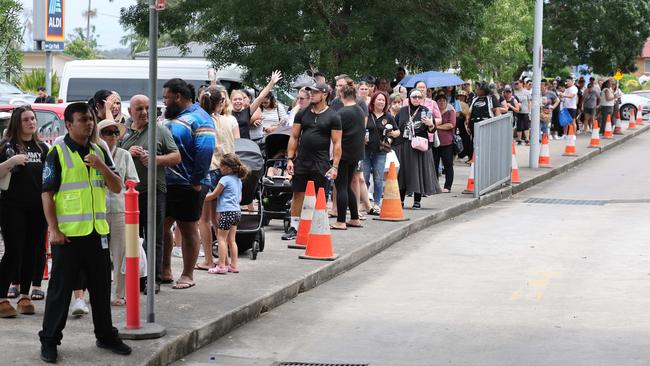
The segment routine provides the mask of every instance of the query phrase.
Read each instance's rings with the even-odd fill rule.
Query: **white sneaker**
[[[71,313],[73,316],[80,317],[84,315],[89,313],[89,309],[84,299],[75,299],[72,306],[71,307]]]
[[[174,246],[172,250],[172,255],[173,257],[182,258],[182,251],[181,247]]]

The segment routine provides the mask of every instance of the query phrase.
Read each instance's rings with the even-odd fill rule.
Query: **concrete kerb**
[[[401,226],[389,231],[385,236],[366,244],[330,263],[307,274],[278,290],[260,297],[229,312],[218,318],[208,322],[204,325],[165,343],[160,350],[146,361],[146,365],[161,365],[173,362],[217,339],[266,312],[327,281],[367,260],[397,242],[432,225],[509,197],[567,171],[620,144],[650,129],[650,124],[642,128],[626,134],[604,146],[593,150],[560,167],[550,169],[545,173],[514,186],[507,186],[476,199],[472,199],[420,218],[405,222]]]

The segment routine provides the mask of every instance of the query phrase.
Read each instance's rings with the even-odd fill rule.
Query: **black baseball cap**
[[[311,91],[317,91],[325,93],[329,93],[330,89],[328,85],[324,83],[316,83],[312,85],[306,87],[306,90]]]

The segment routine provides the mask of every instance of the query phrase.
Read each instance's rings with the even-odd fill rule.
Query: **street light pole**
[[[543,4],[544,0],[535,0],[534,28],[533,59],[533,87],[532,100],[531,123],[531,134],[530,138],[531,144],[529,158],[529,166],[532,168],[538,168],[539,153],[540,145],[540,118],[541,96],[542,60],[543,49],[542,46]]]
[[[150,15],[149,32],[149,104],[148,141],[149,153],[153,158],[148,165],[147,210],[147,231],[146,235],[147,241],[148,275],[147,288],[147,321],[151,323],[155,322],[154,300],[155,294],[154,288],[156,277],[156,179],[156,173],[157,167],[155,163],[156,150],[157,114],[157,49],[158,27],[158,16],[155,4],[155,0],[149,0]]]

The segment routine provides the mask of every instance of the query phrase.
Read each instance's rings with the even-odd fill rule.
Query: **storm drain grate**
[[[603,206],[609,202],[606,200],[586,200],[564,199],[542,198],[530,198],[523,202],[528,203],[546,204],[569,205],[580,205],[599,206]]]
[[[283,362],[281,363],[276,364],[273,366],[367,366],[370,364],[366,364],[338,363],[316,363],[294,362]]]

